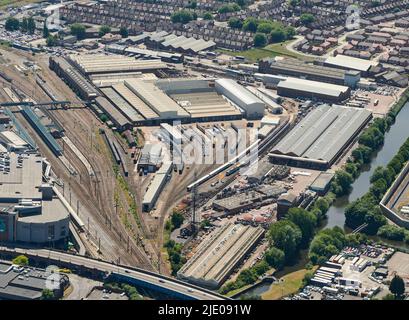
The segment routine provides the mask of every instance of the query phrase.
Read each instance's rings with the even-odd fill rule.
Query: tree
[[[266,262],[272,267],[278,270],[282,269],[284,265],[285,259],[285,255],[283,251],[275,247],[272,247],[266,252],[265,257]]]
[[[395,298],[399,298],[402,297],[405,292],[405,284],[403,280],[400,276],[396,275],[395,275],[390,284],[389,289],[392,294],[394,294]]]
[[[300,0],[289,0],[288,2],[290,6],[294,8],[300,4]]]
[[[34,19],[32,18],[34,17],[29,17],[27,20],[27,32],[30,34],[34,34],[36,28],[36,24]]]
[[[50,35],[48,27],[47,28],[47,24],[48,23],[44,22],[43,29],[43,38],[48,38],[49,34]]]
[[[336,171],[334,179],[331,186],[333,191],[337,196],[341,196],[347,194],[350,190],[353,179],[352,175],[345,171],[341,169]]]
[[[261,22],[257,27],[257,32],[261,33],[268,34],[273,30],[273,26],[272,23],[268,22]]]
[[[42,300],[53,300],[55,299],[54,292],[51,290],[46,288],[42,290],[41,299]]]
[[[314,22],[315,20],[314,16],[311,14],[307,13],[303,13],[300,17],[300,21],[304,26],[308,26]]]
[[[230,28],[237,29],[241,29],[243,26],[243,22],[239,19],[235,17],[233,17],[229,19],[228,24]]]
[[[284,41],[286,39],[286,35],[284,29],[282,28],[275,28],[277,29],[273,29],[270,34],[270,40],[272,43],[276,43]]]
[[[182,224],[184,219],[183,215],[177,211],[174,211],[171,217],[171,221],[174,228],[175,229],[179,228]]]
[[[205,12],[203,16],[203,19],[206,20],[212,20],[214,19],[212,14],[209,12]]]
[[[189,11],[185,10],[181,10],[176,12],[171,15],[171,21],[174,23],[180,23],[185,24],[193,20],[194,20],[194,16]]]
[[[86,30],[85,26],[81,24],[77,23],[75,23],[70,26],[70,33],[78,38],[77,39],[77,40],[81,40],[85,38]]]
[[[302,208],[290,208],[286,218],[287,219],[297,225],[301,231],[302,235],[301,241],[300,243],[302,247],[307,247],[314,234],[315,229],[317,222],[317,217],[312,213]]]
[[[298,226],[292,222],[288,220],[282,220],[271,225],[269,234],[272,242],[274,246],[280,249],[284,252],[286,262],[290,261],[294,258],[301,241],[302,237],[302,233]]]
[[[53,35],[49,35],[46,39],[46,46],[51,47],[56,46],[58,43],[58,37]],[[101,118],[102,120],[102,115]]]
[[[256,33],[254,37],[254,46],[257,47],[262,47],[266,45],[267,43],[267,37],[262,33]]]
[[[5,23],[5,29],[8,31],[15,31],[19,29],[20,25],[20,24],[19,20],[13,17],[8,17]]]
[[[12,263],[16,265],[23,266],[27,266],[29,263],[29,259],[27,257],[23,255],[20,255],[18,256],[12,260]]]
[[[28,21],[26,17],[24,17],[20,23],[20,31],[24,33],[27,33],[28,29]]]
[[[291,26],[287,26],[284,30],[286,37],[287,40],[290,39],[294,38],[295,34],[296,36],[296,31],[294,27]]]
[[[121,27],[119,32],[123,39],[124,38],[128,38],[129,34],[129,32],[127,28],[125,27]]]
[[[99,37],[102,37],[107,34],[111,32],[111,28],[110,27],[106,25],[102,25],[99,30]]]
[[[335,227],[331,229],[325,229],[319,232],[314,238],[311,242],[309,253],[309,258],[313,264],[321,264],[325,262],[329,257],[340,252],[344,246],[348,244],[344,231],[340,227]]]
[[[255,32],[257,31],[258,23],[257,19],[253,18],[247,18],[244,22],[242,27],[244,31]]]

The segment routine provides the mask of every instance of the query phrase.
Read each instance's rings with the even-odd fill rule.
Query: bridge
[[[206,289],[175,279],[152,272],[137,268],[112,263],[98,259],[51,250],[44,249],[20,248],[0,246],[0,254],[6,256],[14,257],[20,255],[25,255],[30,259],[39,262],[45,262],[49,265],[55,264],[60,267],[77,270],[85,270],[93,273],[98,272],[105,274],[110,274],[116,279],[159,292],[168,295],[177,299],[190,300],[228,300],[228,298]]]
[[[368,223],[365,223],[359,226],[354,230],[353,229],[352,234],[355,234],[360,232],[368,226]]]

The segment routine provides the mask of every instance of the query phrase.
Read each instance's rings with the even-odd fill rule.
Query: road
[[[100,260],[92,259],[82,256],[43,249],[30,249],[12,248],[0,246],[0,252],[17,255],[24,255],[30,258],[39,257],[49,260],[50,263],[57,262],[73,265],[80,267],[86,267],[90,269],[95,269],[102,272],[110,273],[114,272],[124,276],[130,277],[147,284],[153,286],[170,291],[177,296],[183,295],[190,299],[199,300],[226,300],[227,298],[212,292],[196,286],[174,279],[140,269],[130,268],[120,265],[116,265]]]

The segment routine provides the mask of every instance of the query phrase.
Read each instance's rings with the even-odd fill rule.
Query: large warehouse
[[[230,79],[219,79],[215,81],[215,88],[217,92],[225,96],[245,112],[246,118],[251,119],[256,119],[264,117],[264,111],[266,106],[264,102],[248,90],[239,84],[235,81]]]
[[[174,79],[170,80],[158,80],[157,85],[162,90],[186,110],[190,115],[193,121],[216,121],[221,119],[227,120],[242,119],[242,114],[239,109],[234,106],[230,103],[219,93],[215,89],[208,80],[188,79]]]
[[[95,99],[99,94],[95,87],[77,70],[71,65],[68,62],[65,58],[61,57],[50,57],[49,60],[50,69],[52,70],[63,79],[82,99],[89,100]]]
[[[167,69],[167,65],[158,59],[146,60],[137,60],[131,57],[127,57],[120,55],[100,55],[86,54],[84,55],[72,55],[68,57],[78,69],[85,75],[89,76],[95,74],[109,74],[118,73],[141,72],[154,72],[161,69]]]
[[[329,67],[342,69],[345,70],[353,70],[360,71],[364,77],[369,71],[370,67],[377,65],[377,62],[369,60],[352,57],[347,56],[339,54],[333,57],[329,57],[325,60],[324,65]]]
[[[198,285],[212,289],[216,289],[222,284],[245,257],[255,246],[261,238],[264,232],[262,228],[229,223],[224,225],[207,239],[200,244],[197,251],[177,273],[178,278],[191,282]]]
[[[320,82],[301,79],[295,78],[287,78],[279,82],[277,86],[277,93],[282,96],[285,96],[295,98],[303,97],[308,99],[315,100],[319,99],[320,101],[327,102],[334,102],[338,103],[343,101],[350,97],[351,93],[351,89],[349,87],[331,84]]]
[[[251,119],[256,118],[261,118],[264,114],[265,103],[248,90],[230,79],[226,84],[221,80],[196,79],[148,80],[137,78],[127,78],[120,82],[99,87],[106,99],[98,99],[97,103],[103,111],[114,111],[107,115],[115,125],[122,127],[126,126],[126,121],[133,125],[156,125],[164,121],[180,120],[182,122],[195,122],[238,120],[246,116]],[[215,85],[218,81],[224,85]],[[110,108],[111,104],[115,109]]]
[[[354,88],[360,80],[360,71],[348,71],[327,67],[310,64],[296,59],[285,59],[277,61],[270,58],[266,58],[259,62],[259,71],[260,73],[281,75],[288,76],[310,80],[348,86]]]
[[[372,114],[369,110],[357,108],[338,106],[321,105],[311,112],[274,147],[269,155],[270,159],[275,163],[316,169],[325,170],[331,166],[342,152],[367,123],[372,118]]]

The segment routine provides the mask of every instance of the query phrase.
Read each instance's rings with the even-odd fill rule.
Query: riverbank
[[[389,130],[385,131],[384,141],[380,149],[372,153],[369,163],[363,164],[360,168],[359,174],[351,185],[350,192],[346,195],[337,197],[327,212],[327,218],[322,228],[331,228],[337,225],[346,231],[350,231],[345,226],[345,208],[351,203],[364,195],[370,189],[370,178],[378,166],[386,166],[392,158],[397,152],[408,136],[408,131],[407,124],[409,120],[409,90],[407,89],[387,114],[395,120],[390,126]]]

